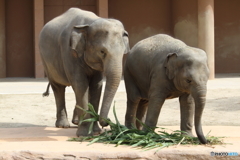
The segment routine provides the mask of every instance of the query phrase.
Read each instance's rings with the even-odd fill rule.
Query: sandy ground
[[[0,79],[0,159],[6,159],[10,160],[21,159],[94,159],[142,159],[212,159],[239,159],[240,137],[239,139],[240,125],[240,74],[228,74],[226,75],[217,75],[216,79],[208,81],[208,86],[207,103],[203,115],[203,132],[206,134],[211,131],[210,135],[227,137],[223,139],[226,145],[206,146],[202,145],[192,146],[175,146],[166,148],[155,153],[155,150],[143,151],[126,146],[122,146],[114,147],[114,145],[97,143],[89,146],[87,142],[80,143],[65,141],[75,136],[77,127],[73,125],[70,129],[54,128],[56,111],[55,102],[52,92],[49,97],[42,97],[42,93],[45,91],[47,84],[47,79],[17,78],[10,78]],[[179,122],[180,116],[178,99],[167,100],[163,106],[157,125],[171,130],[175,130],[179,129]],[[117,115],[121,123],[124,124],[124,119],[126,107],[126,97],[124,85],[124,81],[122,81],[115,97],[116,105]],[[67,109],[69,117],[69,121],[71,121],[72,113],[75,103],[74,94],[71,87],[67,87],[66,96]],[[239,156],[212,156],[211,153],[235,153]],[[111,107],[109,117],[114,120]]]
[[[49,97],[42,97],[42,92],[44,92],[47,85],[47,79],[25,79],[7,78],[5,79],[0,79],[0,128],[32,127],[42,126],[43,127],[50,127],[55,125],[56,116],[56,110],[54,96],[52,92]],[[216,76],[216,79],[208,81],[208,88],[207,101],[202,120],[203,126],[240,126],[240,74],[222,74]],[[180,123],[180,112],[178,98],[166,101],[162,108],[158,123],[159,126],[178,126]],[[123,80],[114,99],[116,103],[116,109],[118,117],[121,123],[124,124],[124,119],[126,108],[126,95]],[[67,89],[66,97],[67,109],[69,120],[71,123],[72,113],[75,104],[75,98],[70,86]],[[114,120],[111,107],[109,118]]]

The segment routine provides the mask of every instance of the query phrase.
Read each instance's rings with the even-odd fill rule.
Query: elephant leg
[[[165,101],[165,97],[163,96],[153,96],[149,98],[148,110],[147,111],[145,123],[146,125],[147,126],[151,128],[155,129],[155,128],[157,124],[158,119],[162,106],[163,105]],[[149,129],[144,127],[143,130],[147,130]]]
[[[75,93],[76,101],[76,106],[78,106],[82,108],[87,110],[88,109],[88,105],[89,83],[87,77],[83,77],[80,79],[75,79],[75,81],[71,83],[72,85],[72,87]],[[84,119],[86,119],[90,118],[89,114],[87,114],[85,115],[84,111],[76,107],[75,106],[74,113],[72,121],[73,123],[78,124],[79,124],[79,121],[80,117],[84,116]],[[78,129],[76,133],[77,136],[86,136],[90,134],[88,134],[90,123],[88,122],[84,122],[79,125],[78,125]]]
[[[102,82],[103,76],[101,72],[97,72],[91,79],[89,89],[89,101],[93,106],[96,112],[97,114],[99,109],[99,104],[101,95],[102,87]],[[94,122],[93,130],[93,134],[99,134],[101,131],[100,126],[99,128],[98,122]]]
[[[129,99],[127,101],[127,108],[125,118],[125,126],[128,128],[132,128],[136,126],[136,121],[135,117],[136,119],[136,114],[138,106],[140,99],[133,101]]]
[[[55,125],[57,127],[62,128],[66,128],[70,127],[70,125],[67,118],[67,114],[65,104],[65,87],[67,87],[59,84],[53,83],[51,83],[51,86],[53,90],[56,103],[57,111],[57,116],[56,114],[57,119]]]
[[[78,110],[75,106],[73,113],[72,122],[73,124],[78,125],[79,121],[79,117],[78,114],[79,116]]]
[[[136,114],[137,119],[144,123],[145,121],[146,116],[146,112],[148,105],[148,101],[146,100],[140,100],[139,104],[138,105],[137,112],[137,116]],[[136,125],[137,129],[141,130],[143,126],[137,121],[136,120]]]
[[[88,108],[87,103],[88,105],[88,83],[86,79],[84,77],[84,80],[77,80],[76,82],[72,83],[72,87],[74,91],[76,100],[76,105],[81,107],[82,108],[86,109]],[[73,124],[78,125],[80,116],[83,114],[83,111],[76,107],[75,106],[73,113],[72,122]],[[82,83],[77,83],[77,82],[81,82]]]
[[[130,75],[131,75],[127,69],[124,72],[125,88],[126,88],[127,98],[127,105],[125,117],[125,126],[129,128],[135,127],[136,125],[136,116],[138,105],[140,101],[141,97],[137,86],[133,79]]]
[[[193,124],[194,108],[194,100],[192,96],[188,94],[185,94],[179,97],[180,106],[181,116],[181,131],[185,131],[189,136],[193,136],[192,131]]]

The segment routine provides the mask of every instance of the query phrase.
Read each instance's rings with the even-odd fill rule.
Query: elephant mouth
[[[102,61],[94,61],[89,58],[89,56],[87,56],[88,54],[87,55],[85,51],[84,56],[84,60],[85,62],[90,68],[94,70],[103,72],[104,70],[103,71],[103,66]]]
[[[94,62],[92,66],[89,66],[94,70],[102,72],[104,71],[102,65],[102,63],[100,62],[95,62],[95,64]]]

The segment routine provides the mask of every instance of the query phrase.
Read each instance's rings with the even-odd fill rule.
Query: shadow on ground
[[[47,127],[47,125],[38,125],[26,123],[6,123],[2,122],[4,123],[0,122],[0,128],[11,128],[26,127]]]

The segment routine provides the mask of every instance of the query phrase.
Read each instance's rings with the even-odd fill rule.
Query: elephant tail
[[[49,90],[50,84],[49,82],[46,90],[43,94],[42,93],[43,97],[47,96],[45,97],[49,96]]]

